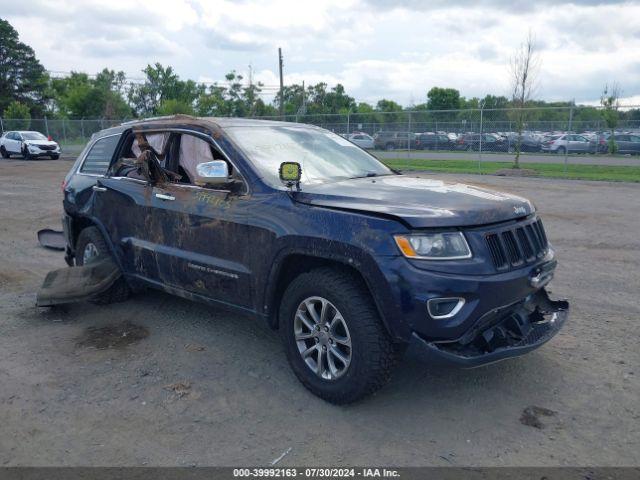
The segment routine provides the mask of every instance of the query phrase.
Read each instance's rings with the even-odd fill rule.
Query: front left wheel
[[[347,271],[330,268],[321,268],[300,275],[292,281],[284,293],[280,308],[279,327],[286,354],[293,371],[304,386],[316,395],[331,403],[345,404],[357,401],[381,388],[389,380],[392,369],[404,350],[404,345],[394,344],[383,325],[369,293],[361,280]]]

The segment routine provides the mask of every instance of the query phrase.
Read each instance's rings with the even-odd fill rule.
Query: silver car
[[[588,153],[593,151],[593,145],[588,138],[582,135],[572,134],[562,134],[560,135],[554,135],[544,140],[541,146],[542,152],[559,154],[572,153]]]
[[[374,139],[366,133],[354,133],[347,136],[348,140],[360,147],[364,149],[374,149]]]

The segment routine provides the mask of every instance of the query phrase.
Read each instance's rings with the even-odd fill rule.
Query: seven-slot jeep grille
[[[520,224],[508,229],[498,232],[485,234],[485,240],[495,267],[499,270],[503,270],[512,267],[517,267],[526,263],[530,263],[542,257],[547,253],[548,243],[542,222],[539,219],[531,223],[524,225]]]

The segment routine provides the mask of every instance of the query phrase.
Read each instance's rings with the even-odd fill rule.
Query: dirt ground
[[[494,187],[535,199],[561,262],[551,291],[570,299],[573,313],[563,331],[548,344],[527,356],[474,370],[462,370],[430,366],[418,348],[411,347],[389,385],[372,398],[348,407],[331,406],[307,392],[290,371],[276,334],[258,322],[154,291],[139,295],[125,303],[108,306],[76,304],[63,311],[35,308],[35,292],[48,270],[65,265],[61,254],[38,247],[36,230],[60,226],[61,204],[60,185],[70,161],[0,161],[0,465],[267,465],[284,454],[276,465],[392,465],[396,466],[451,465],[576,465],[605,466],[640,465],[640,366],[638,294],[640,290],[640,185],[632,184],[476,176],[458,176],[464,181]]]

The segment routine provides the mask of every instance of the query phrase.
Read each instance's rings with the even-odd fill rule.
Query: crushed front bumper
[[[477,323],[461,337],[451,341],[429,341],[414,333],[414,338],[425,347],[430,355],[441,362],[455,365],[465,368],[473,368],[524,354],[541,346],[558,333],[568,318],[569,304],[564,300],[551,300],[544,287],[522,301],[492,310],[480,318]]]

